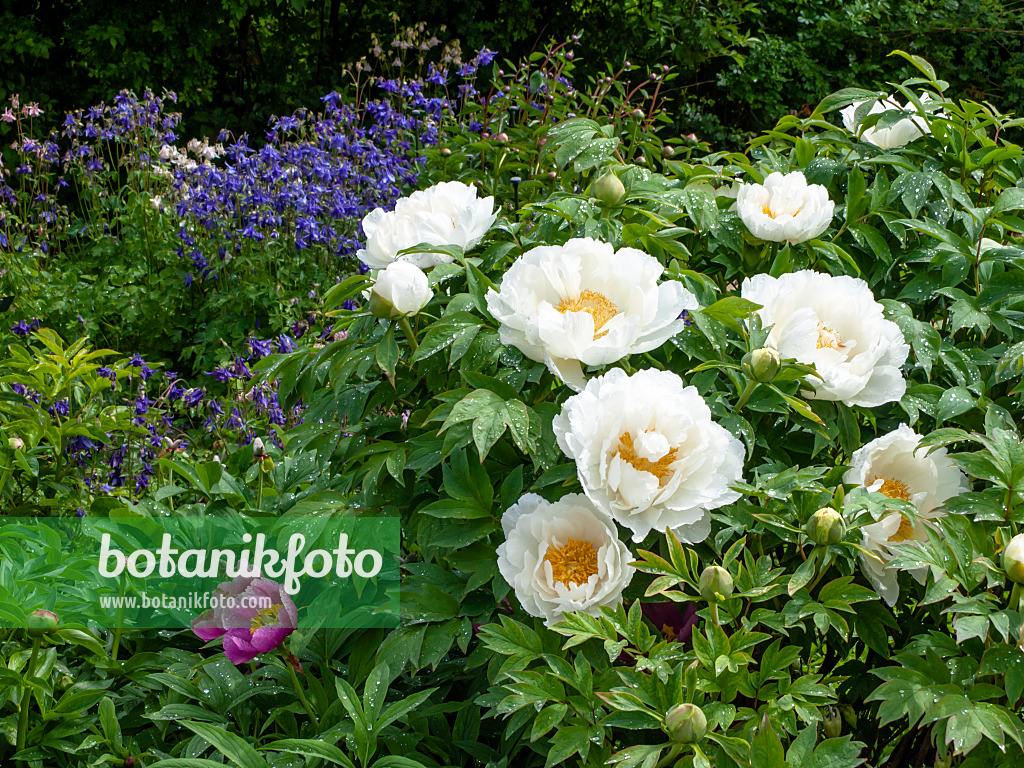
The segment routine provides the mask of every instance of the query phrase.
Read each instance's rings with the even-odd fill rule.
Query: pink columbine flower
[[[258,655],[276,649],[297,627],[297,609],[290,597],[278,583],[266,578],[239,577],[229,582],[220,583],[212,595],[216,605],[194,619],[191,625],[192,631],[202,639],[208,641],[223,636],[223,648],[228,659],[236,665],[248,662]]]
[[[31,103],[23,107],[23,112],[26,116],[31,117],[37,117],[43,114],[43,110],[39,109],[38,103]]]
[[[16,118],[11,109],[8,107],[3,110],[2,114],[0,114],[0,121],[11,123],[15,122]]]

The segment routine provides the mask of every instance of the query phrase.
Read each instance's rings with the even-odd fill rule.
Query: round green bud
[[[699,741],[704,737],[707,727],[706,717],[700,707],[689,703],[684,703],[674,707],[666,713],[665,727],[671,738],[678,743],[689,744]]]
[[[842,732],[842,719],[838,710],[834,707],[827,707],[824,713],[823,722],[823,730],[826,738],[838,738]]]
[[[1007,545],[1003,553],[1003,566],[1008,578],[1012,581],[1018,584],[1024,584],[1024,534],[1017,534]]]
[[[843,539],[846,533],[846,524],[841,514],[833,508],[825,507],[815,512],[805,525],[805,532],[812,541],[820,545],[829,545],[837,543]]]
[[[699,578],[699,591],[702,597],[710,603],[716,603],[727,598],[733,593],[734,587],[733,578],[727,570],[719,566],[714,565],[706,567]]]
[[[59,619],[56,613],[48,610],[36,610],[26,618],[26,626],[29,636],[34,637],[42,637],[56,629],[58,625]]]
[[[609,170],[593,183],[591,191],[593,195],[603,206],[612,207],[620,204],[624,198],[626,193],[625,188],[622,182],[615,173]]]
[[[764,383],[774,380],[781,368],[781,359],[778,352],[774,349],[766,347],[755,350],[744,357],[742,362],[749,376],[756,381]]]
[[[19,451],[24,449],[24,443],[22,439],[18,437],[13,437],[8,439],[8,447],[12,450]]]
[[[662,150],[663,157],[668,158],[672,158],[675,154],[675,149],[669,145],[665,145]]]

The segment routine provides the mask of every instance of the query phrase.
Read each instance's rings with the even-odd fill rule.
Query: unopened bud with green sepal
[[[767,347],[756,349],[744,357],[743,362],[749,376],[757,382],[765,383],[774,380],[781,369],[781,359],[777,350]]]
[[[666,713],[665,727],[671,738],[678,743],[688,744],[700,741],[705,735],[707,727],[707,718],[699,706],[689,703],[684,703],[674,707]]]
[[[1009,579],[1018,584],[1024,584],[1024,534],[1018,534],[1011,539],[1004,550],[1002,560],[1004,569]]]
[[[26,618],[26,626],[28,633],[31,637],[41,637],[55,630],[59,623],[59,618],[55,612],[41,609],[35,611]]]
[[[730,573],[720,566],[713,565],[705,568],[699,579],[699,591],[702,597],[710,603],[716,603],[728,598],[733,593],[734,587],[733,579]]]
[[[836,544],[844,538],[847,529],[845,521],[838,511],[830,507],[825,507],[815,512],[805,525],[805,531],[808,536],[815,544],[824,545]]]
[[[842,733],[842,718],[838,710],[834,707],[828,707],[824,710],[823,717],[823,730],[826,738],[838,738]]]
[[[620,204],[625,197],[626,191],[622,182],[614,172],[609,170],[602,175],[592,186],[591,191],[594,197],[603,205],[608,207],[612,207]]]

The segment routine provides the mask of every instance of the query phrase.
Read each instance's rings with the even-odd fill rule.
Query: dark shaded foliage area
[[[1024,10],[1009,0],[689,0],[400,0],[388,4],[359,0],[247,0],[109,3],[96,0],[0,0],[0,99],[16,91],[51,113],[108,99],[121,89],[168,88],[180,94],[187,135],[213,133],[221,127],[258,133],[268,116],[312,104],[327,90],[345,86],[344,64],[365,56],[377,34],[385,54],[398,26],[422,21],[442,39],[457,38],[474,51],[485,45],[515,62],[547,40],[579,35],[580,72],[597,77],[608,62],[633,61],[635,77],[644,77],[651,66],[670,65],[678,75],[670,92],[680,133],[696,132],[702,139],[736,144],[786,111],[797,114],[822,94],[851,83],[880,86],[911,74],[904,62],[886,58],[891,49],[901,48],[928,58],[955,89],[1008,111],[1024,97]]]

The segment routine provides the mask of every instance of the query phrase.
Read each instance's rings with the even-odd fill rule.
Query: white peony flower
[[[741,442],[713,420],[709,408],[693,386],[685,387],[678,374],[650,369],[629,376],[621,369],[611,369],[607,374],[590,380],[583,392],[568,399],[552,425],[561,450],[576,462],[579,479],[588,497],[603,511],[633,532],[633,541],[640,542],[653,530],[662,532],[668,527],[685,543],[699,543],[710,534],[709,510],[737,501],[741,495],[728,487],[742,479],[744,449]]]
[[[396,260],[407,261],[423,269],[453,261],[449,255],[438,253],[417,253],[398,256],[400,251],[425,243],[431,245],[455,245],[467,250],[478,244],[497,218],[493,197],[478,199],[476,187],[452,180],[439,183],[425,190],[417,191],[397,202],[394,210],[389,212],[377,207],[363,218],[362,227],[366,240],[366,248],[358,250],[357,257],[371,268],[384,268]]]
[[[808,185],[802,172],[796,171],[783,175],[777,172],[771,173],[762,184],[745,184],[740,187],[737,196],[737,213],[752,235],[762,240],[777,242],[799,243],[818,237],[829,227],[833,216],[834,206],[825,187],[817,184]]]
[[[946,515],[941,507],[947,500],[969,490],[966,475],[948,458],[945,448],[940,448],[927,455],[927,448],[918,448],[922,436],[906,425],[900,425],[897,429],[866,444],[852,454],[851,469],[844,475],[844,482],[863,486],[892,498],[910,502],[917,508],[918,518],[913,522],[898,511],[861,528],[864,548],[880,557],[883,563],[861,554],[860,560],[865,573],[875,589],[888,605],[894,605],[899,595],[896,570],[884,565],[897,555],[889,545],[928,540],[927,528],[936,529],[932,521]],[[927,569],[913,569],[910,573],[923,585]]]
[[[410,316],[418,313],[431,299],[432,293],[427,276],[419,267],[407,262],[394,262],[377,274],[376,280],[368,296],[372,311],[379,316],[388,317]]]
[[[741,296],[762,306],[757,312],[764,327],[772,326],[766,345],[777,350],[782,358],[792,358],[804,364],[814,364],[821,380],[811,375],[807,380],[815,389],[807,397],[869,407],[900,400],[907,389],[900,368],[908,357],[909,348],[898,326],[883,317],[883,310],[864,281],[846,276],[832,276],[810,270],[803,270],[776,278],[762,274],[743,280]]]
[[[901,147],[930,132],[927,122],[921,115],[910,118],[906,118],[886,128],[870,127],[861,131],[856,119],[857,109],[867,101],[859,101],[841,110],[844,127],[849,132],[859,137],[862,141],[873,144],[882,149],[888,149]],[[889,110],[903,110],[907,108],[890,95],[884,99],[873,102],[868,114],[875,114]],[[930,100],[929,94],[921,94],[921,101],[926,102]]]
[[[631,579],[635,570],[628,564],[632,558],[628,549],[618,538],[613,522],[581,494],[570,494],[552,503],[535,494],[526,494],[503,514],[502,524],[506,539],[497,549],[499,571],[513,589],[525,611],[531,615],[543,618],[548,627],[562,619],[562,613],[581,611],[597,616],[599,607],[619,605],[623,591]]]
[[[611,245],[588,238],[579,238],[560,246],[539,246],[520,256],[504,275],[499,291],[490,290],[486,296],[488,310],[500,323],[500,342],[516,347],[532,360],[545,363],[554,374],[578,392],[585,384],[582,365],[607,365],[631,354],[652,351],[681,330],[684,324],[679,318],[682,311],[698,308],[697,299],[676,280],[657,284],[664,268],[656,258],[631,247],[615,251]]]

